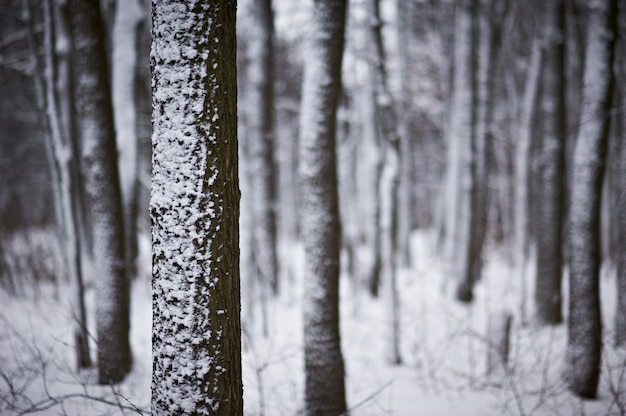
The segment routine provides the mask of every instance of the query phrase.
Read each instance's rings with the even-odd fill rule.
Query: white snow
[[[469,307],[454,303],[450,294],[444,293],[444,265],[435,252],[434,237],[427,233],[413,234],[412,247],[416,268],[401,270],[399,283],[402,305],[402,354],[406,364],[399,366],[385,365],[385,306],[383,301],[372,299],[346,275],[341,281],[343,353],[346,364],[348,405],[352,415],[481,415],[526,414],[543,415],[576,414],[598,415],[619,414],[617,395],[623,400],[626,351],[613,349],[610,342],[614,303],[614,275],[606,271],[602,279],[604,319],[606,334],[599,400],[583,402],[569,394],[561,378],[566,333],[564,325],[549,328],[520,327],[516,308],[518,279],[509,278],[518,275],[500,256],[498,250],[490,249],[484,277],[477,285],[475,303]],[[135,361],[131,375],[115,389],[93,385],[95,379],[90,372],[74,374],[70,314],[66,302],[54,300],[50,289],[36,302],[29,298],[13,298],[0,290],[0,371],[8,378],[0,378],[0,397],[26,407],[33,403],[48,403],[46,389],[52,397],[75,394],[86,396],[68,398],[47,411],[57,415],[64,409],[68,415],[124,414],[119,409],[92,399],[97,397],[131,407],[149,410],[151,367],[151,302],[149,285],[150,251],[145,237],[142,241],[142,277],[133,285],[131,338]],[[243,322],[243,347],[244,404],[246,415],[294,415],[301,409],[303,400],[302,317],[301,302],[303,253],[299,244],[291,244],[290,254],[296,266],[296,280],[286,282],[282,297],[268,304],[269,329],[267,338],[263,336],[261,320]],[[504,375],[485,377],[487,316],[489,311],[510,310],[514,315],[511,336],[511,363]],[[23,396],[12,397],[6,381],[11,380],[15,389],[23,388]],[[0,415],[14,415],[5,401],[0,401]],[[210,363],[185,370],[205,374]],[[96,294],[91,287],[88,296],[91,315]],[[69,299],[70,287],[63,287],[59,299]],[[130,409],[125,414],[137,414]]]

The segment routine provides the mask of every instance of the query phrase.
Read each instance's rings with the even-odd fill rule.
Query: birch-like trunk
[[[94,279],[97,293],[96,304],[97,353],[98,379],[102,385],[121,381],[130,370],[132,361],[129,338],[130,322],[130,287],[126,270],[124,244],[123,216],[117,160],[117,153],[105,47],[105,34],[98,0],[77,0],[69,2],[70,24],[73,46],[73,63],[74,99],[76,119],[76,131],[80,144],[83,184],[93,232],[93,254],[96,275]]]
[[[526,324],[527,312],[527,269],[530,249],[529,234],[530,211],[529,206],[529,192],[532,131],[539,94],[539,79],[541,63],[541,52],[539,41],[535,39],[532,46],[531,56],[528,67],[517,130],[517,138],[515,152],[514,225],[514,238],[516,259],[515,264],[519,273],[518,280],[520,284],[520,320],[522,324]]]
[[[236,1],[153,0],[152,5],[152,51],[151,56],[153,99],[153,162],[151,200],[153,277],[152,286],[153,327],[152,334],[153,369],[151,410],[154,415],[243,415],[241,352],[239,241],[239,190],[238,167],[236,50]]]
[[[600,304],[600,214],[602,183],[604,175],[609,132],[609,113],[612,100],[614,78],[612,74],[617,21],[617,0],[594,0],[589,3],[590,17],[587,35],[582,109],[580,129],[575,148],[570,208],[569,235],[569,268],[570,278],[567,352],[566,357],[566,377],[571,391],[578,396],[592,398],[596,396],[599,379],[602,344],[602,322]]]
[[[399,343],[399,297],[397,289],[398,237],[398,188],[400,164],[400,140],[396,126],[397,119],[394,107],[394,101],[389,91],[386,58],[383,42],[379,0],[368,0],[368,10],[370,21],[370,44],[371,48],[370,69],[373,76],[375,114],[377,123],[379,139],[379,152],[381,159],[381,166],[379,182],[378,201],[380,215],[377,219],[380,223],[379,227],[380,237],[380,275],[389,312],[387,317],[389,330],[386,336],[389,341],[387,360],[394,365],[402,362]]]
[[[300,133],[300,175],[302,186],[302,232],[305,250],[304,340],[305,382],[305,411],[307,415],[339,415],[346,411],[344,362],[341,350],[339,323],[339,285],[341,230],[339,210],[336,156],[336,115],[341,89],[341,75],[347,2],[343,0],[321,0],[314,3],[311,32],[309,36],[310,46],[304,70]]]

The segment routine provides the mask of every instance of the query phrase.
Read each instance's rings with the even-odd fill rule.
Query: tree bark
[[[273,293],[277,294],[279,290],[277,248],[277,185],[276,164],[274,158],[274,56],[274,19],[271,0],[254,0],[255,23],[252,29],[250,56],[249,80],[251,85],[250,90],[248,138],[249,142],[251,170],[251,190],[253,198],[254,215],[253,240],[257,273],[261,284],[271,288]]]
[[[103,384],[120,382],[131,369],[132,359],[129,339],[130,321],[130,288],[126,273],[122,205],[117,166],[117,154],[105,46],[105,34],[98,0],[77,0],[69,2],[70,24],[73,46],[73,71],[76,130],[80,143],[83,183],[93,231],[93,253],[97,275],[95,279],[97,295],[96,313],[98,381]]]
[[[564,54],[565,49],[564,16],[564,4],[562,0],[553,0],[546,3],[542,56],[541,112],[543,129],[539,159],[539,198],[541,202],[538,206],[536,226],[537,237],[537,247],[535,296],[536,318],[540,324],[557,324],[563,321],[562,308],[562,269],[563,265],[562,246],[563,215],[564,211],[564,183],[566,127],[565,121]]]
[[[241,352],[239,243],[239,200],[237,116],[236,41],[235,29],[236,1],[154,0],[152,4],[153,38],[151,61],[153,97],[153,170],[150,208],[153,248],[153,325],[152,338],[153,364],[151,409],[153,414],[199,415],[243,415]]]
[[[305,357],[305,411],[307,415],[339,415],[346,411],[343,358],[341,351],[339,324],[339,284],[341,229],[339,215],[336,156],[336,114],[341,88],[341,72],[347,2],[343,0],[321,0],[315,2],[310,35],[310,48],[304,70],[300,148],[300,175],[302,186],[302,233],[304,241],[305,253],[304,347]]]
[[[129,279],[137,273],[138,235],[137,225],[138,197],[137,193],[138,173],[137,100],[135,94],[136,77],[138,56],[137,51],[137,45],[143,12],[139,0],[124,0],[116,4],[114,28],[112,32],[113,42],[112,77],[112,92],[117,146],[119,150],[119,162],[120,182],[123,204],[124,215],[125,259],[129,273]]]
[[[472,239],[473,229],[477,224],[471,225],[476,219],[475,205],[471,202],[476,198],[477,151],[476,144],[476,100],[474,85],[475,64],[472,55],[474,40],[473,4],[471,0],[460,0],[456,2],[455,15],[454,60],[454,69],[450,116],[446,194],[446,217],[445,228],[448,243],[446,253],[451,268],[450,272],[456,283],[456,299],[467,303],[473,299],[474,271],[471,265],[474,248]]]
[[[582,114],[580,130],[575,149],[573,171],[569,231],[569,257],[570,289],[566,375],[570,390],[579,396],[593,399],[596,395],[600,372],[602,341],[602,324],[600,304],[599,278],[601,258],[600,245],[600,212],[602,184],[604,174],[609,132],[609,115],[614,84],[612,72],[616,32],[617,0],[595,0],[589,3],[590,13],[586,51]]]
[[[398,245],[398,188],[400,164],[400,138],[396,129],[396,122],[397,118],[394,106],[394,101],[388,87],[388,79],[386,67],[386,56],[383,44],[382,25],[379,0],[368,0],[370,23],[370,35],[372,51],[370,68],[373,75],[375,112],[377,123],[379,139],[379,150],[382,161],[382,168],[380,172],[378,199],[377,203],[380,211],[379,221],[380,243],[380,275],[384,288],[384,295],[388,306],[389,314],[387,318],[389,330],[387,336],[389,340],[387,359],[391,364],[400,364],[402,360],[400,352],[399,325],[400,316],[399,309],[399,296],[397,286],[397,266],[399,258]]]

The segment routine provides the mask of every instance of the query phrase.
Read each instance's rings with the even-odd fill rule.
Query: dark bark
[[[565,52],[564,5],[562,0],[546,1],[542,57],[541,112],[543,130],[538,165],[539,171],[538,183],[539,189],[536,225],[537,256],[535,294],[536,318],[541,324],[557,324],[563,321],[562,306],[562,271],[563,265],[562,242],[564,203],[565,198],[564,183],[566,128],[565,119],[564,56]]]
[[[575,149],[569,225],[569,257],[570,291],[568,324],[567,367],[566,375],[570,390],[578,396],[592,398],[596,396],[600,372],[602,341],[602,324],[600,304],[600,284],[599,279],[601,258],[600,243],[600,208],[609,132],[609,112],[612,100],[613,82],[612,71],[616,30],[617,0],[596,0],[590,3],[590,15],[586,53],[581,127]]]
[[[277,183],[276,164],[274,158],[274,51],[274,19],[271,0],[254,0],[255,25],[252,30],[250,66],[249,70],[251,89],[249,107],[250,114],[248,118],[250,123],[248,134],[251,169],[251,190],[254,202],[253,247],[255,254],[256,271],[262,284],[269,286],[275,295],[279,291],[277,248]]]
[[[336,158],[336,114],[341,88],[341,72],[347,3],[343,0],[315,1],[310,38],[311,47],[304,71],[300,149],[302,196],[302,234],[304,239],[305,253],[304,359],[305,363],[305,411],[307,415],[339,415],[346,411],[343,356],[342,358],[339,325],[339,285],[341,232],[339,212]]]
[[[243,415],[241,352],[239,235],[240,200],[238,170],[236,39],[235,31],[236,1],[216,2],[205,0],[192,3],[187,0],[154,0],[152,4],[153,43],[151,59],[153,98],[153,162],[151,202],[153,276],[152,287],[153,322],[152,337],[153,364],[151,409],[153,414],[200,415]]]

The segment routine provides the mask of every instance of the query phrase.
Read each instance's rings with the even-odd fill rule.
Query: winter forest
[[[94,415],[626,415],[626,0],[151,0],[1,0],[0,5],[0,415]]]

